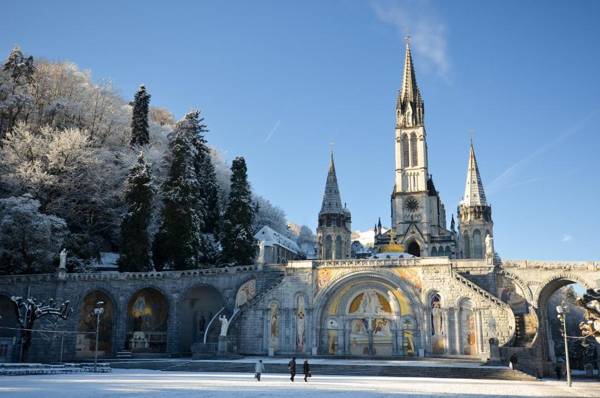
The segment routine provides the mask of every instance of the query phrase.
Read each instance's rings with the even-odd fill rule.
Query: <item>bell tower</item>
[[[402,243],[409,253],[418,256],[432,256],[445,255],[450,257],[454,255],[455,243],[452,233],[446,229],[445,210],[428,169],[428,160],[427,137],[424,120],[424,103],[417,83],[409,41],[407,37],[402,86],[397,97],[395,115],[395,182],[391,200],[392,227],[396,234],[398,243]]]

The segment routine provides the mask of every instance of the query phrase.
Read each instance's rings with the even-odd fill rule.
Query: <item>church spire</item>
[[[409,127],[423,125],[424,110],[424,106],[417,83],[412,57],[409,38],[407,37],[406,41],[405,60],[403,74],[403,80],[402,87],[398,95],[396,108],[397,110],[397,124],[404,127]]]
[[[409,39],[407,38],[406,42],[405,59],[403,75],[403,84],[402,89],[400,95],[400,100],[406,100],[413,101],[420,95],[417,84],[416,79],[412,57]]]
[[[342,213],[343,209],[338,185],[335,169],[334,159],[332,150],[330,157],[329,169],[320,214],[335,214]]]
[[[462,204],[466,206],[487,206],[486,198],[475,155],[473,143],[471,141],[467,173],[466,184]]]

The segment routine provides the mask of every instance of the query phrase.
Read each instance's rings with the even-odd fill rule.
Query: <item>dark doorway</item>
[[[415,241],[413,241],[408,245],[408,249],[407,252],[412,255],[418,257],[420,257],[420,248],[419,244]]]

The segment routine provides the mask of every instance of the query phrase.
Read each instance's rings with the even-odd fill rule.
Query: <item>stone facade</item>
[[[484,260],[454,260],[436,257],[406,259],[293,261],[285,265],[235,267],[183,272],[68,274],[0,277],[0,300],[16,295],[71,301],[74,312],[68,320],[54,323],[42,322],[35,328],[69,331],[62,340],[64,360],[82,358],[76,333],[85,331],[86,296],[102,294],[112,311],[111,319],[101,319],[110,325],[110,343],[100,355],[112,357],[122,350],[132,351],[134,355],[190,356],[194,344],[203,342],[204,334],[189,331],[198,329],[196,313],[203,311],[189,302],[207,303],[207,294],[216,294],[211,315],[225,314],[231,321],[228,335],[231,351],[242,354],[273,355],[319,355],[363,357],[447,356],[464,355],[484,359],[490,358],[490,338],[497,341],[504,356],[516,351],[522,353],[525,363],[537,371],[552,360],[547,327],[547,301],[552,293],[564,285],[576,282],[588,288],[600,288],[600,262],[558,262],[510,261],[494,264]],[[130,346],[135,327],[136,298],[143,291],[151,291],[165,299],[164,345],[155,350]],[[28,360],[57,360],[60,353],[61,339],[52,335],[36,337]],[[220,323],[207,320],[203,327],[206,332],[208,346],[217,344]],[[148,329],[138,328],[148,336],[160,336],[160,329]],[[4,320],[9,319],[9,314],[2,313]]]

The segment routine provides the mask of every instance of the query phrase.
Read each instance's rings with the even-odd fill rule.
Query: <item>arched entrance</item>
[[[379,275],[359,275],[349,276],[345,282],[340,282],[327,293],[324,304],[319,311],[320,320],[319,352],[323,354],[366,357],[381,356],[406,356],[415,355],[420,344],[417,317],[414,310],[416,301],[411,294]]]
[[[127,310],[128,316],[128,329],[126,346],[133,352],[166,352],[167,333],[168,305],[167,301],[163,294],[156,289],[152,288],[144,288],[133,295],[128,304]]]
[[[419,244],[415,241],[411,241],[413,242],[410,242],[407,248],[407,252],[412,255],[418,257],[420,257],[421,251]]]
[[[15,349],[17,341],[18,332],[15,328],[19,328],[19,324],[18,324],[15,305],[9,297],[5,295],[0,295],[0,326],[3,328],[0,328],[0,362],[11,362],[15,357]]]
[[[76,357],[81,358],[89,358],[94,356],[95,352],[95,344],[97,323],[97,319],[94,310],[97,306],[97,302],[103,302],[104,311],[100,318],[98,338],[98,356],[112,356],[112,351],[114,304],[112,299],[105,293],[98,290],[94,290],[86,295],[82,302],[79,314],[78,333],[76,343]]]
[[[566,305],[567,336],[580,336],[579,323],[583,320],[584,310],[575,304],[577,296],[582,294],[588,287],[584,282],[569,276],[565,276],[549,281],[542,289],[539,295],[537,313],[540,325],[535,342],[540,345],[544,360],[554,363],[564,363],[564,339],[562,335],[562,323],[558,320],[556,306]],[[582,368],[586,354],[585,350],[577,340],[571,338],[568,342],[572,369]]]
[[[181,353],[187,354],[191,353],[191,348],[192,344],[203,341],[204,334],[209,323],[213,317],[224,305],[223,297],[217,289],[209,285],[200,285],[190,289],[184,294],[181,307],[180,346],[179,348]],[[207,342],[217,342],[219,332],[218,321],[215,326],[210,329]]]

